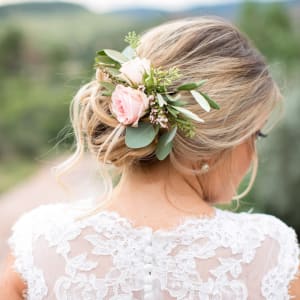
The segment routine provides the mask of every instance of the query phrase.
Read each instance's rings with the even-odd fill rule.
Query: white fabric
[[[73,219],[82,213],[80,206],[68,203],[42,205],[22,215],[14,225],[8,243],[16,258],[14,267],[29,286],[24,296],[28,300],[54,299],[65,300],[98,300],[102,299],[121,300],[159,299],[210,300],[274,299],[283,300],[288,299],[288,283],[296,276],[299,263],[299,245],[295,231],[278,218],[271,215],[245,212],[235,213],[216,208],[214,218],[188,217],[172,229],[153,230],[149,227],[135,227],[131,221],[112,211],[103,211],[80,221]]]

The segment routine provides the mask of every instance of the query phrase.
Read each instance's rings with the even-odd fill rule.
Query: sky
[[[240,2],[243,0],[67,0],[66,2],[77,3],[82,5],[92,10],[99,12],[105,12],[110,11],[116,9],[120,9],[136,7],[143,7],[160,9],[171,10],[178,10],[186,8],[190,6],[199,5],[203,5],[224,4],[229,3]],[[0,0],[0,4],[6,4],[24,2],[33,2],[31,1],[9,0]],[[50,2],[52,1],[41,0],[37,2]],[[270,2],[273,0],[259,0],[266,2]]]

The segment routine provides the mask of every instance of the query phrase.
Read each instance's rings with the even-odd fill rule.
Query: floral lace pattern
[[[73,219],[80,214],[70,203],[42,205],[23,215],[14,225],[12,234],[8,242],[16,258],[14,267],[27,284],[26,299],[33,300],[51,299],[66,300],[93,300],[97,299],[130,300],[151,299],[206,300],[276,299],[280,300],[289,299],[288,290],[289,283],[296,275],[299,263],[299,245],[295,231],[277,218],[266,214],[236,213],[215,209],[215,216],[211,218],[186,218],[175,228],[154,230],[149,227],[135,227],[131,221],[112,211],[102,211],[78,222]]]

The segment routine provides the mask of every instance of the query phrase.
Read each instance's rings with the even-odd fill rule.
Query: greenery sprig
[[[125,36],[124,41],[129,44],[131,48],[135,49],[139,46],[140,42],[140,36],[135,33],[137,32],[133,31],[131,32],[127,32],[129,33]]]

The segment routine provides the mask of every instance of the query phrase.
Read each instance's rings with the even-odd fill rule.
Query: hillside
[[[145,19],[147,20],[159,17],[166,17],[170,18],[178,16],[209,15],[216,15],[232,19],[236,16],[240,8],[241,3],[229,3],[225,4],[195,5],[187,9],[176,12],[168,11],[157,9],[144,8],[140,6],[136,8],[114,10],[113,12],[100,14],[106,16],[120,16],[132,18]],[[76,14],[86,12],[84,13],[96,14],[83,6],[73,3],[58,1],[48,2],[44,2],[32,2],[3,5],[0,4],[0,18],[8,18],[17,15],[25,15],[29,16],[40,15],[45,15],[49,16],[54,15]],[[296,0],[288,0],[286,1],[273,1],[276,2],[281,2],[288,7],[291,13],[300,12],[300,1]],[[272,1],[265,3],[255,0],[250,2],[258,3],[261,5],[267,5]]]
[[[6,17],[10,17],[17,14],[20,15],[48,14],[46,15],[53,14],[77,13],[80,12],[87,11],[87,9],[80,5],[71,3],[54,1],[52,2],[31,2],[14,4],[4,5],[0,6],[0,18]]]

